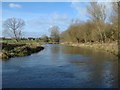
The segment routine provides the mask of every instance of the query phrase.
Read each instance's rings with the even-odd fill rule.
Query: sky
[[[89,19],[88,16],[87,11],[87,7],[89,3],[90,2],[74,2],[70,1],[72,2],[2,2],[2,5],[0,2],[0,7],[2,7],[2,10],[1,9],[0,12],[2,11],[2,20],[0,18],[0,21],[4,22],[6,20],[11,17],[20,18],[24,20],[26,25],[23,31],[23,36],[26,37],[40,37],[44,35],[50,36],[50,33],[49,28],[53,26],[58,26],[60,28],[60,32],[62,32],[66,30],[69,26],[71,23],[73,19],[79,19],[81,21],[85,21]],[[110,11],[111,9],[111,5],[108,3],[103,2],[105,3],[108,9],[107,11]],[[0,36],[2,36],[1,31],[2,33],[3,28],[1,29],[0,30]]]
[[[85,10],[88,3],[86,2],[3,2],[2,5],[2,19],[3,23],[6,19],[13,17],[18,18],[20,18],[24,20],[26,24],[24,29],[23,32],[24,33],[23,36],[26,37],[41,37],[42,35],[46,35],[50,36],[50,33],[49,28],[53,26],[58,26],[60,28],[60,32],[62,32],[66,30],[69,26],[73,18],[74,19],[78,19],[82,21],[88,20],[87,19],[86,14],[86,10]]]

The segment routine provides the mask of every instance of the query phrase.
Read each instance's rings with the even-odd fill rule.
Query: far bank
[[[103,44],[99,43],[73,43],[63,42],[65,43],[60,43],[61,45],[65,45],[77,47],[86,48],[94,50],[102,50],[106,52],[110,53],[116,56],[118,56],[118,46],[117,42],[113,43],[101,43]]]

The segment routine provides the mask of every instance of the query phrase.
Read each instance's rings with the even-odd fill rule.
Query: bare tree
[[[119,26],[118,21],[119,21],[118,18],[119,20],[118,9],[119,11],[118,6],[118,2],[112,2],[112,7],[111,11],[112,11],[110,18],[112,29],[111,33],[113,34],[109,37],[113,38],[111,39],[114,40],[118,39],[118,24]]]
[[[49,41],[49,37],[46,35],[42,35],[41,39],[45,42],[48,42]]]
[[[51,36],[52,41],[55,42],[59,42],[60,36],[59,27],[58,26],[54,26],[50,28]]]
[[[112,23],[112,24],[116,24],[115,28],[116,27],[117,29],[118,23],[118,4],[115,2],[113,2],[112,5],[112,13],[110,19]]]
[[[109,42],[118,40],[119,37],[118,36],[119,33],[118,28],[119,27],[118,22],[120,21],[118,17],[120,15],[118,15],[120,11],[119,11],[118,7],[118,3],[116,3],[114,2],[112,7],[110,6],[109,9],[107,5],[106,7],[106,3],[100,2],[90,2],[89,6],[87,7],[87,11],[90,19],[88,21],[84,22],[78,21],[80,20],[75,20],[73,19],[71,24],[70,25],[61,35],[62,42],[69,42],[67,43],[72,42],[83,43],[81,42],[86,43],[92,42],[90,43],[97,42],[95,43],[100,42]],[[113,4],[110,2],[109,2],[109,5]],[[111,9],[111,11],[108,10]],[[120,7],[120,4],[119,5]]]
[[[106,37],[105,30],[105,24],[107,16],[106,9],[106,8],[105,4],[101,3],[101,4],[96,3],[98,2],[90,2],[90,4],[87,9],[89,15],[91,20],[93,21],[96,26],[96,27],[101,38],[101,40],[105,42]]]
[[[14,18],[9,18],[5,21],[4,21],[3,25],[5,32],[3,33],[7,33],[7,34],[11,36],[9,37],[14,37],[16,40],[18,42],[22,35],[22,31],[25,25],[25,24],[24,20],[16,18],[12,17]]]

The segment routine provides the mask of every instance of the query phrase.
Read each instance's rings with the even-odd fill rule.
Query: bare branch
[[[22,30],[25,25],[25,24],[24,20],[15,18],[13,17],[14,18],[10,18],[6,20],[3,24],[4,30],[6,30],[6,33],[10,34],[10,32],[13,33],[13,37],[17,39],[16,40],[17,42],[20,37],[21,39]]]

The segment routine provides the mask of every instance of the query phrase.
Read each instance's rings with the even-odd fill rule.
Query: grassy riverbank
[[[87,48],[94,50],[102,50],[106,52],[110,53],[116,56],[118,56],[118,46],[117,42],[115,43],[101,43],[103,44],[99,43],[78,43],[80,44],[76,43],[60,43],[63,45],[76,46],[76,47]]]
[[[2,48],[2,49],[0,53],[0,58],[3,60],[8,59],[12,57],[18,57],[30,55],[30,54],[38,52],[44,49],[42,46],[41,47],[39,43],[34,43],[36,42],[32,43],[2,43],[0,44]]]

